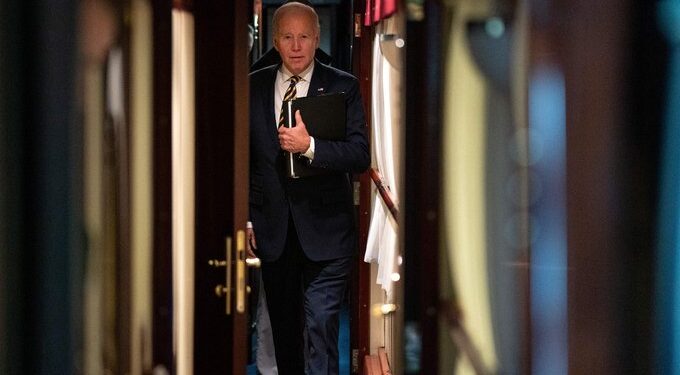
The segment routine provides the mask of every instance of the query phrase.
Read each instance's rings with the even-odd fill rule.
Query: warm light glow
[[[391,313],[397,310],[397,305],[393,304],[383,304],[381,307],[381,311],[383,315],[386,315]]]
[[[394,312],[399,308],[396,304],[374,304],[371,310],[373,315],[375,316],[379,316],[388,315]]]
[[[395,272],[396,273],[392,273],[391,278],[392,281],[395,282],[399,281],[400,279],[400,274]]]

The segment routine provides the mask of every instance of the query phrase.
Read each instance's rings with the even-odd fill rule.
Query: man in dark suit
[[[274,15],[273,32],[274,44],[282,59],[282,64],[261,69],[250,75],[251,96],[250,101],[250,195],[249,252],[262,260],[262,274],[270,315],[279,374],[305,374],[303,329],[307,334],[308,355],[307,366],[308,374],[338,374],[338,340],[339,313],[357,243],[356,227],[354,218],[353,195],[349,173],[361,173],[369,166],[370,158],[365,129],[365,118],[357,78],[314,60],[314,54],[319,42],[319,20],[313,8],[293,1],[280,7]],[[299,111],[295,115],[297,124],[295,128],[279,127],[279,116],[285,96],[309,96],[344,92],[346,96],[346,136],[342,142],[311,138]],[[284,151],[300,155],[311,167],[325,170],[325,174],[293,179],[286,175]]]

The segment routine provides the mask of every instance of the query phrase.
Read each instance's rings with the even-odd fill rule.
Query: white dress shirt
[[[290,78],[294,75],[282,64],[277,74],[275,82],[275,100],[274,102],[275,118],[279,120],[284,95],[290,84]],[[309,67],[299,74],[301,80],[296,85],[296,97],[298,98],[307,96],[308,91],[314,67],[314,62],[312,62]],[[310,136],[310,146],[302,155],[306,157],[311,161],[314,156],[315,145],[314,138]],[[278,122],[274,125],[278,127]]]

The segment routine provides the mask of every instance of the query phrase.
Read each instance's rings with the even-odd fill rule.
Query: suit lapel
[[[321,63],[317,60],[315,60],[315,65],[309,88],[306,96],[317,96],[321,95],[326,94],[328,89],[327,87],[326,71],[326,67]]]
[[[264,113],[266,114],[265,118],[267,119],[267,131],[277,146],[279,145],[278,134],[276,126],[277,122],[274,109],[274,99],[276,76],[279,69],[279,64],[274,67],[270,72],[270,79],[265,80],[265,82],[269,82],[269,87],[265,91],[266,93],[264,99]]]

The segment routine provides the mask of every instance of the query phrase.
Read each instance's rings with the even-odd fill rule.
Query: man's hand
[[[248,228],[246,229],[247,239],[247,257],[250,258],[257,258],[257,256],[254,251],[256,251],[257,247],[255,235],[253,228]]]
[[[296,126],[292,128],[288,128],[284,126],[278,128],[280,147],[284,150],[293,153],[304,153],[310,148],[310,137],[307,131],[299,110],[295,111],[296,122]]]

